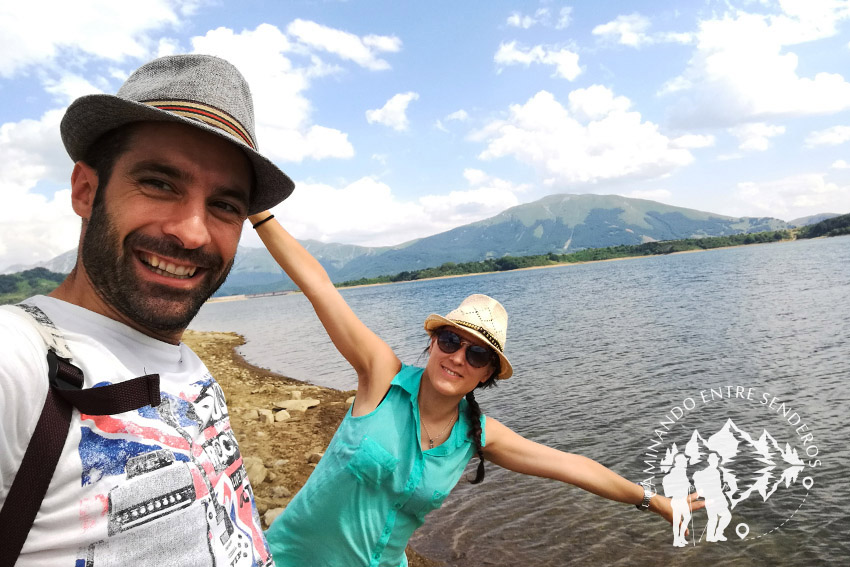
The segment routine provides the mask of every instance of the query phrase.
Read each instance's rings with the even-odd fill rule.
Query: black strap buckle
[[[59,356],[53,349],[49,349],[47,354],[48,370],[48,377],[50,386],[59,390],[81,390],[83,385],[83,372],[69,361],[71,360]]]

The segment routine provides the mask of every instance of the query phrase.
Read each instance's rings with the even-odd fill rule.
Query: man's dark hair
[[[120,157],[129,150],[130,145],[135,129],[132,123],[108,131],[91,144],[84,154],[82,161],[94,169],[98,176],[98,186],[92,207],[97,207],[103,202],[103,188],[109,183],[115,164]]]

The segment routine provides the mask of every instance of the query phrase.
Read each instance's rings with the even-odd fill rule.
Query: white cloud
[[[572,7],[563,7],[559,12],[559,17],[557,22],[554,27],[559,30],[567,28],[571,22]]]
[[[850,126],[845,126],[839,125],[823,130],[811,132],[806,138],[804,143],[806,147],[811,148],[819,146],[833,146],[842,144],[850,140]]]
[[[631,101],[625,96],[615,96],[611,90],[601,85],[593,85],[587,88],[574,90],[568,95],[569,103],[569,110],[575,118],[581,121],[591,121],[601,119],[612,113],[626,113],[631,106]]]
[[[687,127],[700,126],[727,126],[779,117],[824,114],[830,114],[850,108],[850,84],[838,73],[815,72],[803,77],[798,72],[798,56],[787,47],[803,41],[814,41],[834,34],[836,23],[850,16],[849,4],[825,1],[812,3],[783,2],[779,5],[787,11],[779,15],[766,15],[737,12],[700,23],[696,50],[683,73],[667,82],[660,92],[664,94],[681,94],[682,98],[674,104],[673,117],[675,125]]]
[[[695,34],[688,32],[660,32],[652,35],[652,43],[666,43],[689,44],[694,43],[696,39]]]
[[[174,55],[180,52],[180,48],[178,40],[171,38],[161,38],[158,42],[156,52],[156,57],[161,57]]]
[[[525,14],[514,11],[508,18],[506,22],[508,26],[524,29],[528,29],[536,25],[540,25],[554,28],[559,30],[567,28],[571,21],[572,7],[564,7],[559,10],[557,20],[553,20],[552,14],[548,8],[543,7],[536,10],[533,15]]]
[[[555,66],[555,75],[572,81],[583,71],[578,63],[579,59],[578,54],[566,48],[550,48],[539,45],[526,49],[517,45],[516,40],[508,43],[502,43],[494,56],[494,60],[500,67],[515,64],[521,64],[527,67],[534,63]]]
[[[37,120],[26,120],[0,125],[0,162],[4,163],[4,173],[0,180],[0,192],[3,196],[3,205],[0,209],[0,269],[11,264],[30,264],[51,258],[74,247],[79,235],[80,220],[73,212],[70,205],[70,190],[57,191],[51,198],[30,191],[41,181],[67,187],[72,165],[58,137],[58,127],[63,111],[53,109]]]
[[[406,113],[409,103],[420,98],[416,92],[398,93],[388,100],[383,107],[366,111],[366,118],[369,124],[376,123],[381,124],[392,128],[398,131],[406,131],[410,125]]]
[[[88,80],[78,75],[70,74],[63,74],[59,79],[47,78],[43,81],[45,90],[54,95],[57,101],[63,105],[67,105],[77,98],[84,95],[102,93],[103,89],[93,84]]]
[[[300,162],[305,159],[348,158],[354,156],[354,150],[345,133],[333,128],[312,124],[310,118],[312,107],[304,93],[309,87],[311,76],[308,69],[296,67],[285,54],[293,52],[294,46],[277,27],[263,23],[254,30],[245,30],[238,34],[227,28],[219,28],[191,40],[194,52],[216,55],[231,61],[243,74],[250,85],[254,101],[257,136],[261,151],[273,160]]]
[[[670,191],[662,189],[657,189],[655,190],[634,190],[626,194],[626,197],[656,201],[661,202],[667,202],[672,197],[672,193]]]
[[[339,188],[324,184],[297,182],[298,188],[286,202],[273,210],[284,226],[301,240],[306,238],[329,242],[342,242],[368,246],[392,245],[427,236],[494,216],[505,209],[519,204],[516,193],[527,190],[528,185],[516,185],[477,170],[468,170],[463,173],[469,187],[439,195],[426,195],[414,201],[401,201],[394,195],[391,187],[371,177],[365,177]],[[245,243],[250,245],[259,244],[255,235],[248,235]]]
[[[365,177],[340,188],[320,183],[299,182],[293,195],[273,211],[285,227],[299,238],[308,238],[328,242],[343,242],[368,246],[377,245],[396,244],[422,235],[415,228],[421,228],[421,208],[414,203],[398,201],[388,185],[370,177]]]
[[[481,189],[487,189],[502,192],[508,192],[512,194],[525,192],[532,188],[530,184],[514,184],[513,182],[495,177],[488,174],[482,170],[474,168],[468,168],[463,171],[463,176],[472,188]]]
[[[778,3],[783,12],[771,18],[776,32],[786,45],[801,43],[834,36],[837,32],[837,25],[840,21],[850,18],[850,4],[844,0],[782,0]]]
[[[116,2],[112,0],[88,0],[84,2],[51,2],[48,9],[26,2],[4,2],[0,18],[0,76],[9,77],[33,65],[53,65],[57,57],[65,53],[83,57],[119,61],[127,59],[144,59],[156,53],[157,47],[149,33],[167,27],[176,27],[180,22],[181,7],[185,2],[162,0],[152,0],[148,2]]]
[[[675,43],[686,44],[694,41],[693,34],[680,32],[661,32],[650,34],[651,21],[646,17],[636,13],[627,15],[619,15],[615,20],[597,26],[592,30],[592,34],[599,37],[602,42],[624,45],[630,47],[638,48],[644,45],[663,43]]]
[[[508,26],[517,27],[524,29],[528,29],[538,22],[531,16],[527,15],[523,15],[517,12],[514,12],[508,17],[507,22]]]
[[[371,70],[385,70],[390,68],[389,62],[377,56],[382,52],[397,52],[401,49],[402,41],[397,37],[371,35],[361,38],[354,34],[340,30],[324,26],[311,21],[296,19],[288,25],[287,32],[303,44],[315,49],[322,50],[335,55],[343,59],[352,61],[361,66]]]
[[[739,153],[731,153],[727,154],[720,154],[715,158],[719,161],[729,161],[741,159],[743,158],[743,154]]]
[[[665,175],[692,162],[693,157],[688,150],[677,147],[649,121],[643,121],[639,113],[627,110],[631,103],[624,97],[616,97],[607,88],[596,85],[588,89],[580,89],[570,95],[570,109],[564,107],[548,91],[540,91],[524,104],[511,105],[508,118],[491,122],[473,136],[474,140],[486,141],[488,147],[478,156],[484,160],[512,157],[521,162],[537,167],[545,177],[545,183],[552,185],[592,184],[607,180],[653,178]],[[591,93],[608,102],[598,107],[590,107],[589,102],[595,98]]]
[[[425,196],[419,199],[423,212],[430,222],[434,230],[428,234],[434,234],[494,216],[509,208],[519,204],[517,197],[508,183],[497,180],[492,184],[485,183],[476,187],[464,190],[451,191],[446,195],[433,195]]]
[[[840,159],[838,160],[837,160],[831,164],[830,168],[835,169],[850,169],[850,162],[849,164],[846,160]]]
[[[845,213],[850,211],[850,187],[843,187],[826,180],[823,174],[804,174],[766,182],[744,182],[737,185],[735,196],[742,205],[743,210],[757,210],[761,215],[774,216],[787,220],[827,212]]]
[[[462,122],[466,122],[469,118],[469,114],[464,110],[462,109],[451,113],[443,119],[447,122],[455,121]],[[443,121],[438,119],[435,123],[435,127],[440,130],[444,132],[449,132],[448,128],[444,126]]]
[[[650,23],[649,19],[636,13],[628,15],[620,15],[614,20],[605,24],[598,25],[592,30],[592,34],[598,36],[604,40],[632,47],[638,47],[644,44],[652,42],[650,36],[646,33],[650,27]]]
[[[670,142],[676,147],[688,149],[697,149],[715,146],[715,137],[712,135],[702,135],[688,134],[675,138]]]
[[[785,126],[778,126],[761,123],[750,123],[730,128],[729,132],[738,139],[739,145],[739,149],[747,151],[766,151],[770,146],[770,138],[784,134],[785,130]]]

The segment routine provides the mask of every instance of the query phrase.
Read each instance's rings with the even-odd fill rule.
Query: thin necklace
[[[430,433],[424,420],[421,420],[421,422],[429,439],[429,448],[432,449],[434,448],[434,441],[440,439],[448,428],[453,424],[457,416],[456,412],[450,420],[439,433],[436,437],[432,437]]]

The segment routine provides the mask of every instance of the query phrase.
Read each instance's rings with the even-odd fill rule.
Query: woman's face
[[[477,368],[469,364],[466,358],[466,350],[470,344],[492,349],[487,343],[464,330],[451,327],[449,329],[460,337],[464,343],[455,353],[444,353],[437,344],[436,335],[432,336],[428,362],[426,366],[426,373],[434,389],[445,396],[462,396],[473,390],[480,383],[486,382],[495,370],[492,362],[483,367]]]

